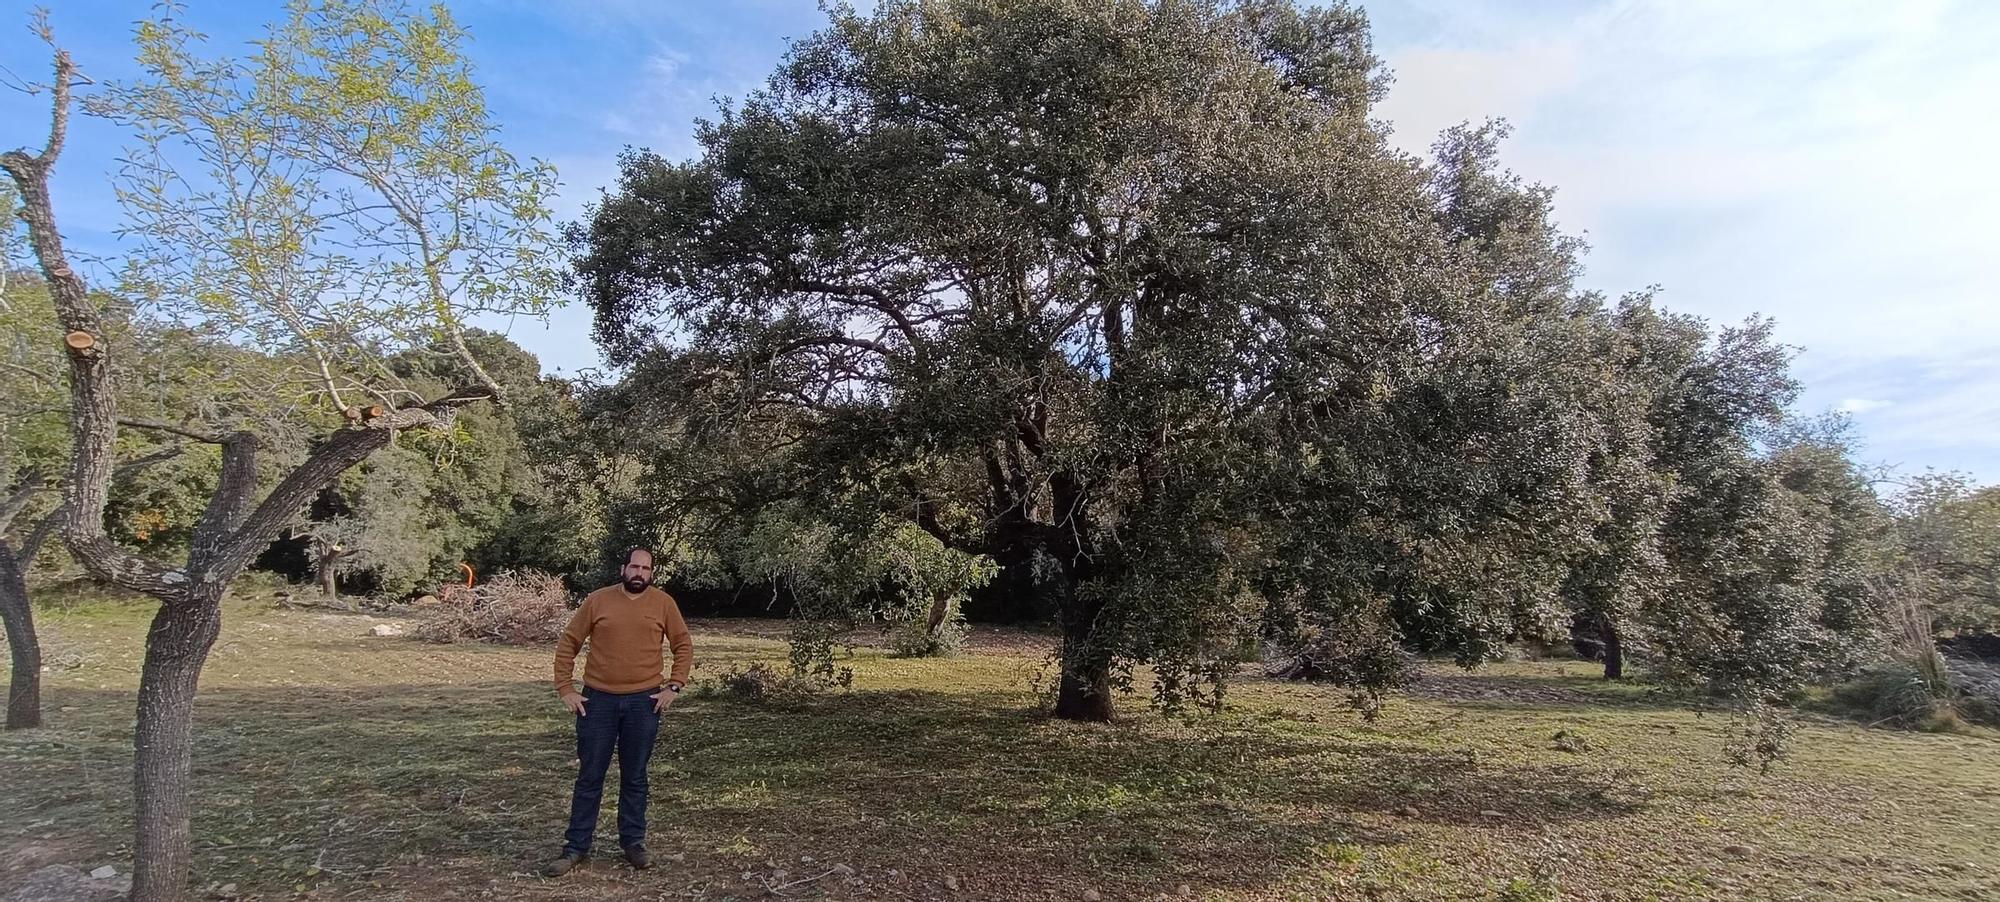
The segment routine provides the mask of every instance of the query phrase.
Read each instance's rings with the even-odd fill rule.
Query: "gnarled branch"
[[[460,389],[421,406],[397,409],[356,426],[335,431],[320,445],[220,541],[211,556],[201,562],[197,575],[206,582],[227,582],[264,549],[310,500],[345,471],[389,443],[397,430],[447,426],[459,408],[490,399],[492,394],[483,387]]]

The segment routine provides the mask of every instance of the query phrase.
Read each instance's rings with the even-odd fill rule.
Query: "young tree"
[[[1907,479],[1893,498],[1894,528],[1899,560],[1913,584],[1909,590],[1926,600],[1934,620],[1940,625],[1959,630],[2000,631],[2000,487],[1977,485],[1967,474],[1928,472]]]
[[[63,538],[77,559],[98,577],[159,599],[142,671],[135,742],[135,900],[181,899],[189,866],[189,776],[193,698],[201,668],[220,627],[220,603],[234,577],[330,482],[404,431],[447,425],[458,409],[499,395],[463,341],[463,319],[476,310],[539,313],[549,302],[541,254],[553,174],[544,166],[522,167],[498,147],[448,16],[408,14],[395,4],[334,2],[297,4],[250,60],[202,58],[199,37],[170,17],[143,23],[138,34],[143,80],[107,90],[94,110],[132,124],[140,139],[120,191],[141,249],[129,263],[129,285],[157,309],[255,348],[300,348],[307,367],[273,383],[308,422],[333,423],[297,462],[271,480],[259,479],[260,433],[225,410],[188,410],[176,422],[121,418],[110,374],[124,353],[63,247],[48,183],[67,136],[78,72],[67,52],[55,51],[51,124],[41,148],[0,155],[20,194],[33,249],[63,327],[70,380],[72,457],[64,492]],[[222,472],[179,562],[159,561],[114,542],[104,524],[120,422],[220,447]],[[387,368],[384,351],[430,344],[440,339],[476,378],[437,397],[419,397]]]

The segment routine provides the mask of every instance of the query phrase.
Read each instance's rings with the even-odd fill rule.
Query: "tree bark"
[[[1623,665],[1622,642],[1615,619],[1607,615],[1599,614],[1597,626],[1602,646],[1605,679],[1614,681],[1623,677]]]
[[[11,665],[5,728],[9,730],[36,728],[41,725],[40,671],[42,660],[25,578],[26,562],[17,559],[14,549],[0,538],[0,619],[4,619],[5,633],[10,647]]]
[[[199,675],[221,625],[221,588],[210,584],[162,605],[149,632],[139,694],[135,740],[135,839],[133,902],[173,902],[184,898],[191,855],[191,808],[189,799],[194,701]]]
[[[1079,628],[1071,618],[1065,618],[1062,658],[1063,671],[1054,713],[1057,718],[1088,722],[1110,722],[1115,719],[1110,674],[1110,657],[1095,646],[1087,626]]]
[[[936,594],[927,617],[927,634],[934,640],[940,639],[945,626],[949,619],[951,607],[951,594],[941,592]]]
[[[63,498],[62,535],[73,556],[96,577],[162,601],[149,635],[140,689],[135,750],[136,829],[133,899],[148,902],[183,898],[190,856],[188,781],[191,759],[192,705],[199,674],[220,625],[220,601],[230,582],[308,501],[343,472],[387,444],[395,431],[447,424],[457,408],[491,397],[489,389],[461,389],[420,407],[398,409],[332,433],[254,507],[257,440],[248,432],[226,434],[169,425],[167,431],[223,446],[223,472],[199,523],[184,567],[174,567],[137,554],[113,541],[104,526],[119,420],[111,368],[115,350],[106,340],[101,315],[64,251],[49,192],[48,177],[63,148],[77,73],[69,54],[56,49],[49,137],[39,154],[21,150],[0,153],[0,164],[18,188],[21,216],[64,332],[70,380],[72,460]],[[132,421],[145,429],[167,424]]]
[[[319,562],[317,568],[320,591],[328,603],[336,602],[338,598],[335,576],[335,568],[337,556],[325,556]]]

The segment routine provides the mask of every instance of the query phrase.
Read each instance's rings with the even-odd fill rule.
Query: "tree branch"
[[[64,145],[70,112],[72,83],[80,79],[73,61],[65,50],[54,48],[56,76],[52,86],[53,95],[51,125],[47,143],[34,161],[44,168],[49,167],[60,153]],[[53,46],[53,33],[47,21],[46,12],[37,14],[35,29],[39,37]]]
[[[826,345],[839,345],[872,351],[886,358],[891,358],[893,349],[877,341],[840,335],[832,335],[800,339],[785,344],[772,354],[773,359],[805,348]]]
[[[421,406],[395,410],[355,427],[338,430],[319,446],[221,540],[212,555],[202,562],[197,575],[206,582],[228,582],[273,540],[314,497],[342,473],[389,443],[396,430],[446,426],[459,408],[492,398],[485,387],[463,388]]]
[[[238,433],[219,433],[192,426],[184,426],[146,418],[120,416],[116,419],[118,424],[131,427],[163,432],[206,443],[227,446]]]
[[[46,488],[44,475],[38,471],[31,471],[25,475],[21,482],[5,500],[0,502],[0,536],[4,536],[8,531],[14,518],[18,516],[37,495]]]
[[[257,487],[256,453],[259,448],[259,440],[253,433],[240,430],[224,437],[222,444],[222,466],[219,481],[194,531],[189,556],[189,569],[198,573],[205,571],[211,559],[221,550],[224,540],[240,523]]]
[[[34,528],[23,537],[16,551],[17,556],[24,568],[31,565],[45,541],[62,525],[67,505],[58,505],[55,509],[44,515]],[[113,474],[114,481],[126,478],[148,467],[173,457],[183,450],[182,445],[176,444],[158,449],[146,455],[118,465]],[[5,528],[0,525],[0,540],[4,540]]]
[[[795,290],[828,294],[849,298],[865,298],[859,305],[881,312],[892,320],[903,335],[920,363],[928,359],[927,350],[921,334],[905,312],[897,306],[887,293],[876,287],[864,285],[845,285],[807,279],[793,281],[791,287]]]
[[[68,261],[55,220],[47,176],[62,148],[76,72],[67,52],[55,50],[54,106],[50,139],[41,154],[32,156],[20,150],[0,154],[0,165],[16,183],[21,202],[20,216],[27,223],[33,251],[48,286],[59,322],[69,338],[65,345],[70,367],[72,459],[71,472],[64,489],[63,534],[75,557],[95,576],[166,601],[184,598],[190,583],[185,573],[124,549],[107,536],[103,522],[115,454],[116,406],[101,321],[83,282]]]

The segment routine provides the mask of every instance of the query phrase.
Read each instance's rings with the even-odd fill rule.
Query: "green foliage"
[[[1497,657],[1509,641],[1561,631],[1578,611],[1637,626],[1671,678],[1761,700],[1851,661],[1866,638],[1867,503],[1844,452],[1773,441],[1797,390],[1767,321],[1718,330],[1634,296],[1614,306],[1574,287],[1582,245],[1552,226],[1551,192],[1498,169],[1499,125],[1447,132],[1428,166],[1391,151],[1367,115],[1383,83],[1360,12],[1341,5],[959,0],[833,10],[828,28],[796,45],[765,87],[701,128],[701,156],[683,163],[630,152],[617,190],[570,236],[606,354],[631,371],[601,393],[610,484],[651,499],[652,523],[716,579],[787,581],[810,618],[892,617],[914,592],[882,590],[881,550],[913,535],[996,566],[992,586],[1046,603],[1065,630],[1062,714],[1105,716],[1087,697],[1150,666],[1157,705],[1216,704],[1245,641],[1266,638],[1372,701],[1410,672],[1401,645],[1452,652],[1466,666]]]
[[[327,517],[301,527],[301,532],[322,533],[341,520],[349,524],[351,556],[345,559],[343,573],[362,577],[378,593],[393,598],[457,582],[459,561],[468,561],[480,575],[514,569],[555,573],[576,589],[594,580],[603,529],[582,487],[563,484],[561,468],[547,466],[535,455],[537,436],[550,419],[559,419],[575,407],[562,388],[540,380],[538,360],[504,337],[469,329],[466,341],[514,401],[508,408],[478,407],[459,414],[448,431],[409,433],[346,476],[326,500]],[[437,394],[474,378],[447,353],[412,352],[390,362],[398,377],[425,394]]]
[[[1932,661],[1886,661],[1872,666],[1853,679],[1835,687],[1831,698],[1835,706],[1862,718],[1872,724],[1888,724],[1903,728],[1931,731],[1949,731],[1960,721],[1952,702],[1953,691],[1942,658]]]
[[[2000,719],[1991,688],[1980,684],[1989,667],[1977,662],[1951,662],[1939,650],[1932,607],[1922,595],[1923,581],[1906,574],[1882,590],[1888,601],[1881,614],[1886,642],[1881,657],[1853,679],[1835,687],[1831,698],[1836,707],[1878,723],[1936,732],[1955,730],[1967,720],[1993,722]]]
[[[273,365],[269,358],[157,320],[112,296],[99,293],[91,296],[105,315],[106,340],[119,350],[114,380],[123,414],[177,423],[189,409],[218,419],[269,411],[272,405],[257,398],[247,374],[265,372]],[[25,473],[38,472],[53,486],[67,476],[70,457],[69,406],[61,333],[48,288],[37,273],[11,271],[0,294],[0,446],[0,484],[10,485]],[[118,457],[129,461],[179,445],[179,454],[124,476],[114,483],[106,521],[110,534],[123,543],[156,554],[183,552],[220,471],[215,448],[186,442],[173,435],[128,428],[119,436]],[[255,423],[274,452],[265,468],[276,468],[296,443],[290,433],[266,421]],[[51,510],[59,493],[46,492],[33,512]]]
[[[68,457],[67,387],[62,380],[61,336],[47,289],[39,278],[26,271],[7,271],[4,291],[0,291],[0,384],[5,390],[0,392],[0,482],[11,486],[17,477],[30,470],[53,476],[65,468]],[[5,226],[11,230],[11,216]]]
[[[954,605],[936,625],[932,625],[927,618],[913,618],[892,624],[888,634],[889,647],[895,656],[911,658],[934,657],[952,657],[962,652],[969,631],[963,614]]]
[[[491,384],[466,338],[465,318],[477,313],[540,315],[552,304],[555,278],[544,256],[555,175],[545,163],[520,164],[498,146],[469,65],[457,49],[464,36],[441,8],[415,14],[398,3],[296,0],[252,56],[206,57],[203,39],[170,8],[137,26],[141,79],[111,86],[93,100],[93,111],[132,126],[139,144],[130,151],[118,187],[134,246],[125,270],[125,291],[172,321],[268,354],[288,365],[266,382],[266,393],[326,416],[370,405],[397,407],[422,396],[389,362],[394,355],[426,350],[453,357],[473,376],[466,384]]]
[[[1901,575],[1910,592],[1925,600],[1938,624],[1950,629],[1981,628],[2000,632],[2000,487],[1979,487],[1965,474],[1928,472],[1908,479],[1893,498],[1894,533],[1903,566]]]

